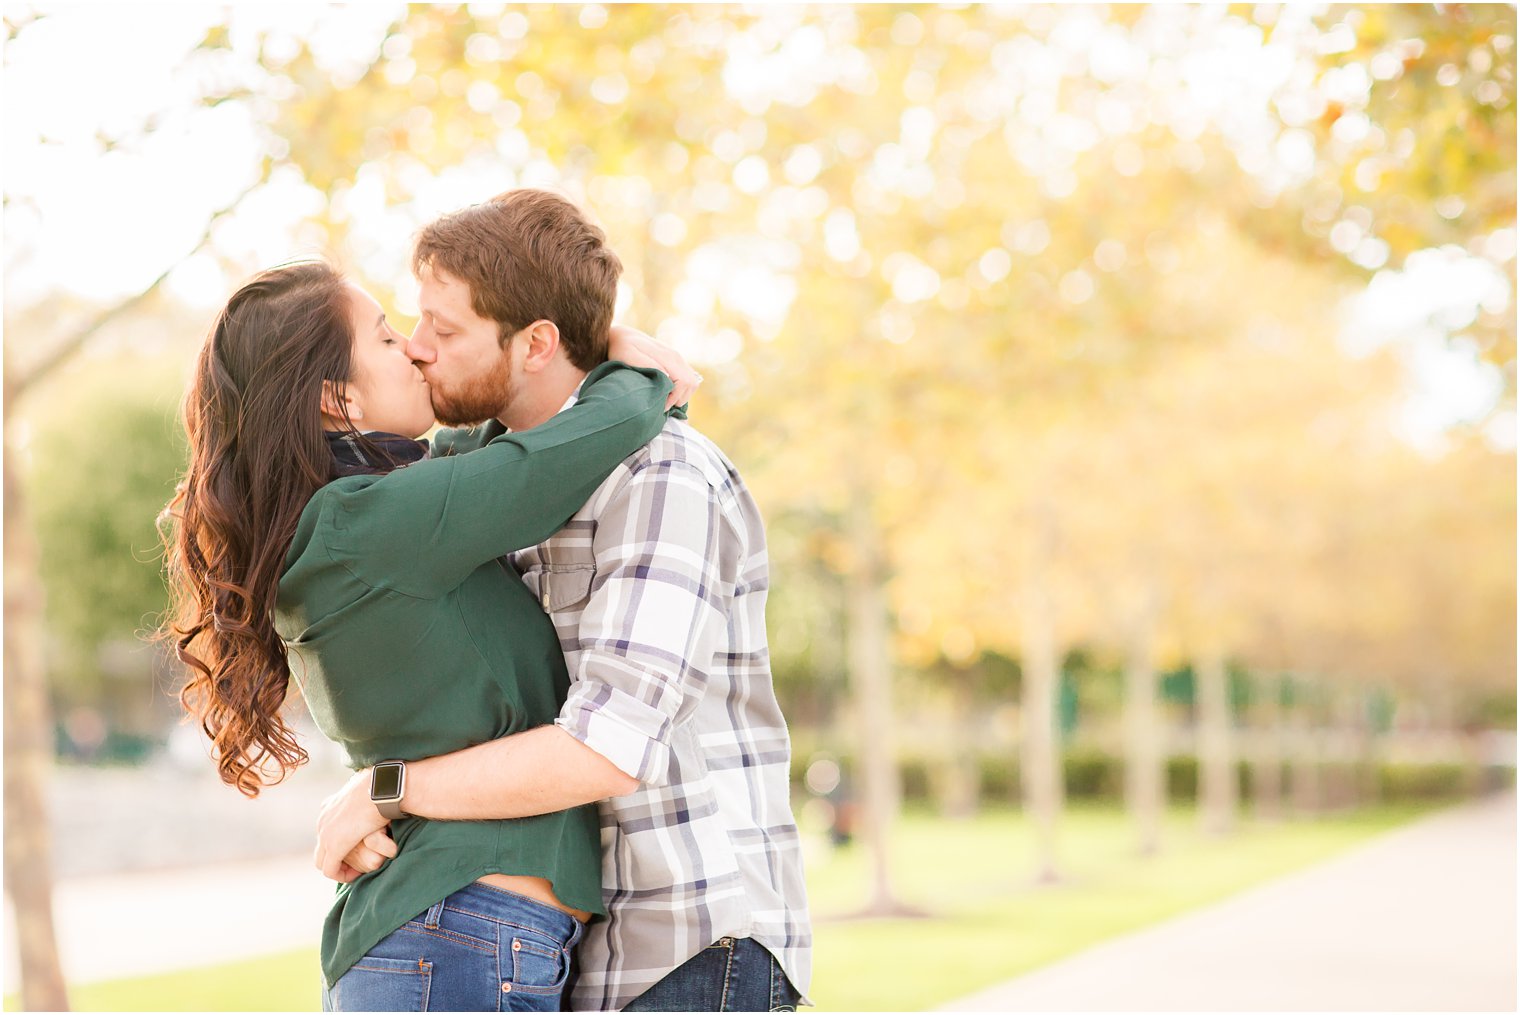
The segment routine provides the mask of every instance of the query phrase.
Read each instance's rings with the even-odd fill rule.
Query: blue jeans
[[[683,1011],[742,1012],[795,1011],[800,997],[774,957],[761,945],[749,938],[722,938],[674,970],[624,1008],[628,1012],[660,1012]]]
[[[323,1011],[559,1011],[570,967],[571,953],[583,931],[580,922],[560,911],[517,894],[474,882],[451,894],[380,941],[323,995]]]

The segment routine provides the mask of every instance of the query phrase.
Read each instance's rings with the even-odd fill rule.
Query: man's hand
[[[362,874],[378,870],[387,860],[396,857],[398,850],[397,844],[390,836],[387,828],[371,833],[344,858],[340,867],[340,875],[347,875],[352,871],[352,876],[343,879],[350,881]]]
[[[369,798],[370,769],[363,769],[356,773],[342,789],[324,802],[318,820],[314,864],[327,878],[344,883],[351,882],[361,874],[376,869],[388,858],[396,855],[396,845],[385,833],[388,823]]]

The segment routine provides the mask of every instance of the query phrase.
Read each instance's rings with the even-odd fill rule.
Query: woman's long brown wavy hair
[[[286,646],[273,625],[277,586],[300,515],[314,493],[334,477],[333,461],[323,430],[320,401],[323,380],[341,382],[351,378],[353,337],[348,290],[342,275],[323,262],[302,262],[265,271],[239,289],[220,312],[200,353],[182,411],[190,449],[186,474],[160,518],[171,597],[171,608],[159,632],[190,670],[179,698],[211,739],[221,779],[252,798],[309,759],[280,712],[291,680]]]

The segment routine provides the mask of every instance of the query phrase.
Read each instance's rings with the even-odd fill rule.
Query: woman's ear
[[[347,384],[324,379],[321,383],[320,410],[323,415],[339,422],[345,418],[355,421],[363,418],[362,408],[350,393]]]
[[[529,325],[522,334],[526,348],[522,368],[527,372],[533,373],[542,371],[554,361],[560,349],[560,337],[557,325],[547,320],[538,320]]]

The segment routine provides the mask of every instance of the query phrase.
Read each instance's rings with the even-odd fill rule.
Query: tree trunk
[[[887,610],[880,554],[880,539],[864,496],[858,496],[850,518],[854,563],[848,583],[849,607],[848,647],[850,674],[859,726],[857,741],[863,799],[863,830],[871,874],[870,896],[865,909],[866,915],[888,915],[905,911],[894,894],[890,869],[890,839],[899,807],[900,791],[893,731],[892,681]]]
[[[1124,714],[1126,739],[1125,780],[1125,800],[1138,837],[1138,851],[1143,855],[1152,855],[1159,851],[1165,800],[1165,762],[1160,714],[1157,707],[1158,685],[1153,648],[1154,642],[1153,617],[1148,610],[1136,624],[1125,663],[1124,676]]]
[[[1252,806],[1255,816],[1260,820],[1274,822],[1282,818],[1282,802],[1285,726],[1278,679],[1267,678],[1256,682],[1252,713],[1256,748],[1251,769],[1252,789]]]
[[[11,416],[23,395],[62,367],[106,327],[147,303],[175,269],[207,244],[216,225],[267,179],[272,161],[262,160],[258,177],[228,203],[211,214],[195,244],[138,293],[104,311],[30,359],[23,370],[15,370],[8,356],[4,363],[3,422],[7,436],[3,480],[4,510],[4,867],[6,891],[14,907],[19,941],[22,1008],[33,1011],[67,1011],[68,1000],[57,952],[53,919],[49,829],[43,795],[45,772],[52,754],[52,723],[47,695],[42,626],[42,586],[37,568],[37,549],[8,439]]]
[[[1323,813],[1337,813],[1349,810],[1353,804],[1354,782],[1354,753],[1350,747],[1351,737],[1347,688],[1334,686],[1324,690],[1324,700],[1319,707],[1323,720],[1317,736],[1320,762],[1320,808]]]
[[[1044,569],[1052,544],[1051,524],[1047,514],[1037,519],[1034,536],[1036,545],[1022,595],[1022,685],[1021,778],[1024,806],[1035,827],[1037,856],[1036,880],[1045,884],[1059,880],[1057,857],[1057,825],[1064,798],[1063,775],[1057,738],[1057,693],[1060,665],[1052,606]]]
[[[1334,700],[1335,774],[1333,795],[1336,809],[1342,811],[1354,809],[1361,803],[1361,788],[1360,767],[1362,759],[1361,740],[1363,733],[1361,711],[1361,691],[1353,686],[1345,686],[1337,689]]]
[[[14,908],[20,957],[21,1007],[30,1011],[67,1011],[68,999],[57,951],[52,902],[52,881],[48,817],[43,793],[51,752],[52,723],[48,703],[42,645],[42,589],[37,570],[37,553],[24,497],[15,472],[16,455],[7,446],[3,466],[4,522],[4,867],[6,891]]]
[[[1381,799],[1380,772],[1381,762],[1382,732],[1377,728],[1378,718],[1373,709],[1379,697],[1376,689],[1365,689],[1358,694],[1358,799],[1364,805],[1376,805]]]
[[[1196,696],[1198,711],[1198,755],[1200,819],[1204,832],[1216,835],[1228,834],[1234,829],[1238,799],[1238,787],[1227,674],[1223,654],[1211,647],[1202,653],[1196,669]]]
[[[1293,753],[1290,770],[1292,803],[1295,816],[1306,817],[1319,813],[1323,806],[1323,792],[1320,742],[1315,704],[1302,684],[1296,683],[1291,725],[1291,738]]]
[[[980,779],[977,728],[978,717],[973,673],[951,673],[948,678],[953,681],[954,735],[943,769],[940,801],[942,815],[953,820],[967,820],[978,812],[980,801]]]
[[[1452,759],[1463,768],[1462,789],[1465,794],[1474,795],[1481,791],[1481,750],[1464,720],[1463,703],[1451,674],[1443,672],[1432,676],[1428,684],[1428,700],[1430,704],[1431,728],[1453,751]]]

